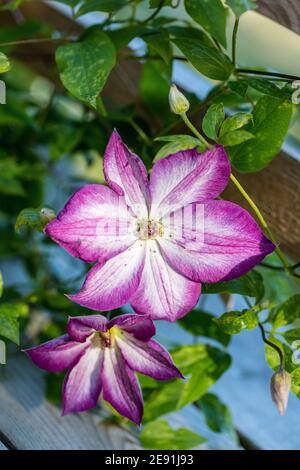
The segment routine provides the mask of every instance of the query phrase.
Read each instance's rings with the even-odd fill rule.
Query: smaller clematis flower
[[[137,424],[141,423],[143,412],[143,399],[139,384],[134,372],[138,372],[158,380],[166,380],[183,377],[174,364],[167,350],[152,338],[155,333],[155,327],[153,321],[147,316],[133,315],[129,314],[117,317],[110,321],[100,315],[94,315],[69,318],[67,326],[67,334],[25,351],[34,363],[42,369],[52,372],[59,372],[68,369],[63,388],[63,396],[64,406],[63,415],[73,412],[80,412],[88,410],[96,406],[101,391],[104,399],[108,402],[121,414]]]

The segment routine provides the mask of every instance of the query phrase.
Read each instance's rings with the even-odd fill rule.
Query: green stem
[[[147,146],[151,146],[152,144],[152,142],[150,138],[148,138],[148,137],[142,128],[131,118],[129,118],[128,121],[138,134],[141,138],[145,142]]]
[[[233,31],[232,40],[232,61],[235,68],[236,66],[236,60],[237,42],[237,36],[239,25],[239,18],[236,18]]]
[[[273,78],[271,77],[280,78],[285,81],[288,80],[300,80],[300,77],[295,75],[284,74],[275,72],[262,71],[258,71],[249,69],[237,69],[236,68],[235,73],[241,75],[255,75],[264,77],[268,77]]]
[[[206,147],[210,148],[211,146],[211,145],[201,134],[195,127],[189,119],[185,113],[184,113],[180,115],[180,116],[187,126],[198,138],[198,139],[202,141]]]
[[[266,337],[265,331],[263,326],[259,321],[258,326],[259,327],[261,332],[262,338],[265,344],[266,344],[276,351],[278,354],[280,362],[279,371],[281,371],[281,373],[284,369],[284,356],[282,351],[276,344],[272,342],[268,339]]]
[[[141,22],[141,23],[145,24],[154,19],[160,12],[164,5],[164,0],[161,0],[156,10],[147,18]]]
[[[255,203],[246,191],[233,174],[229,175],[231,180],[248,203],[256,215],[259,221],[262,228],[272,242],[276,246],[275,251],[283,266],[288,275],[290,275],[296,283],[300,285],[300,279],[295,276],[292,269],[291,269],[287,260],[285,256],[281,250],[273,234],[264,218],[259,209]],[[187,114],[182,114],[181,117],[187,126],[208,148],[212,147],[194,126],[186,115]]]

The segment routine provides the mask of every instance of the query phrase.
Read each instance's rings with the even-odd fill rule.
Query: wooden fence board
[[[291,30],[300,35],[300,15],[299,0],[258,0],[259,12]]]

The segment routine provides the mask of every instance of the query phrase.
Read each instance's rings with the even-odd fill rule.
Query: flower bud
[[[56,214],[55,213],[52,209],[46,208],[42,208],[40,211],[40,218],[43,223],[47,223],[56,218]]]
[[[169,102],[170,108],[172,112],[178,115],[185,114],[188,110],[190,105],[189,102],[185,96],[179,91],[177,87],[173,84],[170,89],[169,96]]]
[[[274,402],[281,416],[284,415],[287,407],[289,394],[291,383],[291,378],[290,374],[283,370],[281,370],[273,374],[271,381],[271,395]]]

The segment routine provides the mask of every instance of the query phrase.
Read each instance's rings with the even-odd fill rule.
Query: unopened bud
[[[189,102],[185,96],[179,91],[177,87],[173,84],[170,89],[169,96],[169,103],[171,111],[176,114],[179,115],[185,114],[188,110],[190,105]]]
[[[271,379],[271,392],[272,398],[281,416],[284,415],[287,407],[289,394],[291,383],[291,378],[290,374],[283,370],[275,373],[274,374]]]
[[[47,223],[56,218],[56,214],[55,213],[52,209],[46,208],[42,208],[40,211],[40,217],[42,221],[42,222]]]

